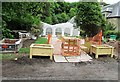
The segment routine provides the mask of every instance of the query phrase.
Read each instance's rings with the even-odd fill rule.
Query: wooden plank
[[[77,58],[79,59],[83,62],[88,61],[92,61],[92,57],[89,56],[89,55],[82,51],[81,55]]]
[[[70,56],[65,58],[68,60],[66,61],[71,62],[81,62],[79,58],[78,60],[78,56]]]
[[[65,58],[64,56],[60,55],[54,55],[54,61],[57,62],[68,62]]]

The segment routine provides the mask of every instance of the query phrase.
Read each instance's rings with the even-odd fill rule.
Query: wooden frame
[[[4,39],[1,41],[0,42],[0,53],[14,52],[14,53],[19,51],[19,50],[22,46],[22,40],[20,39],[6,39],[8,38]]]
[[[80,55],[80,46],[77,38],[66,37],[62,37],[62,55],[65,56],[75,56]]]
[[[51,61],[53,59],[52,55],[53,57],[53,45],[47,44],[31,44],[30,49],[30,55],[29,56],[31,60],[33,55],[36,56],[50,56]]]
[[[94,53],[95,54],[95,58],[98,58],[99,55],[111,55],[111,57],[113,57],[114,47],[107,45],[91,45],[91,49],[90,54]]]

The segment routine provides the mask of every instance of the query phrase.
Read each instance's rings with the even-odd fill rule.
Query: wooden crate
[[[31,44],[30,49],[30,58],[32,59],[33,54],[35,56],[50,56],[51,61],[52,60],[53,52],[53,45],[47,44]]]
[[[98,55],[111,55],[111,57],[113,57],[114,47],[107,45],[91,45],[91,49],[90,53],[93,54],[91,53],[95,53],[95,58],[98,58]]]
[[[4,39],[1,41],[0,42],[0,53],[14,52],[18,52],[19,50],[22,46],[22,40],[20,39],[6,39],[8,38]]]
[[[80,47],[78,43],[78,40],[76,39],[71,38],[73,39],[70,38],[63,38],[62,45],[62,55],[65,56],[75,56],[80,55]]]

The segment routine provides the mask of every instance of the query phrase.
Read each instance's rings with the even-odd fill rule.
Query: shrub
[[[117,41],[118,39],[120,42],[120,31],[116,33],[117,37]]]
[[[112,35],[116,35],[116,32],[114,31],[107,31],[106,34],[106,38],[109,38],[111,34]]]
[[[107,21],[106,20],[106,25],[103,29],[103,35],[107,37],[111,35],[115,35],[116,34],[115,29],[116,28],[115,25]]]

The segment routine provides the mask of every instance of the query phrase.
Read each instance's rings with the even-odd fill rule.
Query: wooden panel
[[[95,53],[96,53],[97,48],[93,47],[92,48],[92,52]]]
[[[112,50],[111,48],[103,49],[105,48],[101,48],[99,49],[98,49],[97,53],[102,54],[111,54]]]
[[[91,48],[91,53],[95,53],[96,54],[96,58],[98,58],[98,55],[111,55],[112,58],[113,56],[113,51],[114,47],[107,45],[103,46],[105,45],[98,45],[100,46],[92,45]]]
[[[22,40],[20,39],[3,39],[0,43],[0,50],[4,53],[5,52],[6,54],[7,50],[9,52],[18,52],[19,50],[22,46]],[[2,47],[3,45],[8,46],[6,48]]]
[[[42,46],[42,44],[35,46],[37,45],[31,44],[30,49],[30,58],[32,58],[32,55],[43,56],[50,56],[50,59],[52,59],[53,51],[53,46],[51,45],[50,47],[50,44],[46,45],[48,44],[44,45],[44,43]]]
[[[45,49],[37,48],[33,48],[32,51],[33,55],[36,54],[48,54],[48,56],[51,52],[51,49]]]
[[[80,48],[78,44],[79,41],[77,40],[79,39],[67,37],[64,37],[62,43],[62,55],[65,56],[72,56],[76,55],[74,56],[80,55]]]

